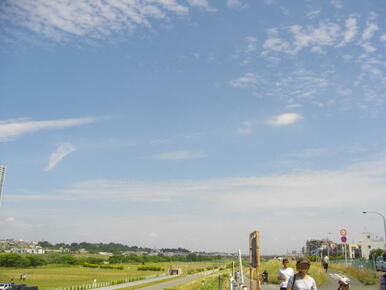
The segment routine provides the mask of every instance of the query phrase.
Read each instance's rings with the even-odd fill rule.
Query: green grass
[[[117,281],[117,280],[140,277],[145,277],[151,275],[161,274],[167,272],[170,267],[182,268],[184,273],[191,269],[207,267],[214,264],[210,262],[194,262],[190,263],[182,262],[172,262],[168,263],[146,263],[146,265],[159,266],[166,270],[162,272],[156,271],[138,271],[137,268],[142,265],[137,263],[129,264],[125,264],[123,270],[107,269],[98,269],[82,267],[81,265],[72,266],[56,265],[49,265],[32,268],[16,268],[0,267],[0,282],[9,282],[13,276],[16,283],[21,273],[26,274],[26,283],[29,285],[35,285],[42,289],[76,286],[88,284],[92,284],[95,278],[98,282]]]
[[[377,278],[376,274],[372,271],[366,268],[360,268],[352,265],[336,264],[330,264],[329,268],[337,271],[342,272],[354,278],[355,278],[365,285],[375,285],[377,282]]]

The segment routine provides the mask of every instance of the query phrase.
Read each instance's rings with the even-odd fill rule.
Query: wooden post
[[[250,267],[250,275],[249,279],[250,283],[250,289],[253,289],[253,269],[254,268]]]

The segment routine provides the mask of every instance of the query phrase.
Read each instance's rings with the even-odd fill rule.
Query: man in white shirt
[[[328,270],[329,258],[327,255],[323,258],[322,265],[323,263],[323,267],[327,273]]]
[[[280,286],[280,290],[286,290],[289,278],[294,275],[294,270],[291,268],[287,266],[289,266],[289,262],[287,258],[284,258],[282,262],[283,262],[283,268],[280,269],[278,273],[278,279],[281,281]]]

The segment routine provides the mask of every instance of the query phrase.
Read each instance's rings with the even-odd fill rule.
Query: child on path
[[[316,283],[314,279],[310,276],[308,274],[309,269],[311,264],[309,260],[304,258],[302,258],[297,261],[296,266],[298,273],[290,277],[289,282],[288,280],[287,290],[317,290]]]
[[[281,281],[280,286],[280,290],[286,290],[289,278],[294,274],[294,270],[293,269],[289,267],[289,260],[286,258],[284,258],[282,262],[283,264],[283,268],[280,269],[278,273],[278,279]]]

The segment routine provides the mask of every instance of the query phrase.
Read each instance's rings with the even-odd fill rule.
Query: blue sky
[[[264,253],[278,253],[301,248],[306,238],[321,238],[344,227],[349,229],[349,239],[357,242],[360,232],[368,230],[382,236],[382,225],[379,217],[359,214],[363,209],[384,210],[386,186],[385,126],[386,92],[386,4],[382,1],[297,1],[267,0],[263,1],[233,0],[216,1],[196,0],[107,0],[101,1],[37,0],[3,1],[1,5],[0,134],[1,162],[7,166],[0,225],[2,236],[26,239],[46,239],[52,241],[113,241],[155,247],[186,247],[191,249],[233,251],[247,248],[247,234],[256,228],[262,230],[262,245]]]

